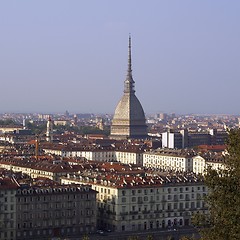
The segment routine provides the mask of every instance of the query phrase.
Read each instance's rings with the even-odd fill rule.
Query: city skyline
[[[136,94],[141,102],[146,114],[161,112],[212,114],[239,114],[238,103],[240,99],[238,92],[240,72],[238,65],[240,54],[239,42],[240,38],[240,31],[238,26],[239,18],[240,3],[236,1],[229,2],[225,1],[202,1],[198,3],[190,1],[173,2],[153,1],[149,4],[145,1],[130,1],[113,2],[105,0],[100,2],[96,1],[87,2],[79,1],[72,1],[68,3],[64,1],[53,1],[46,3],[38,1],[32,2],[28,1],[22,2],[13,1],[0,3],[0,27],[1,31],[0,46],[1,51],[0,62],[0,79],[2,86],[0,97],[1,104],[0,112],[41,112],[54,113],[67,111],[72,112],[113,113],[124,89],[124,81],[127,73],[128,37],[130,32],[132,39],[132,60],[133,78],[136,83]]]

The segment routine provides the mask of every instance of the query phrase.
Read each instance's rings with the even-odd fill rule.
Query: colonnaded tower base
[[[110,138],[115,139],[132,139],[130,138],[138,139],[142,139],[147,138],[147,128],[145,116],[143,109],[140,102],[136,96],[134,86],[135,83],[132,76],[131,55],[131,37],[129,37],[128,65],[128,68],[126,80],[124,82],[124,94],[116,107],[114,116],[112,121]]]

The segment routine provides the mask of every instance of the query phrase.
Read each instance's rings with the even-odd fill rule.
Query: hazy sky
[[[129,32],[132,37],[132,55],[133,77],[136,83],[136,94],[143,106],[146,113],[164,112],[189,113],[221,113],[240,114],[240,0],[203,0],[199,1],[175,0],[170,1],[152,0],[123,0],[119,1],[107,0],[27,0],[7,0],[0,2],[0,81],[1,85],[0,104],[0,112],[42,112],[53,113],[58,112],[83,113],[87,112],[100,113],[113,113],[117,104],[123,93],[123,82],[127,73],[128,39]]]

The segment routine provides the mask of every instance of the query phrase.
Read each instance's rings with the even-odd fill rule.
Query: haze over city
[[[133,77],[136,83],[136,93],[146,113],[165,112],[215,114],[239,114],[239,88],[240,70],[239,66],[240,50],[239,44],[240,40],[239,16],[240,6],[239,1],[160,1],[156,0],[148,1],[112,1],[108,0],[96,1],[14,1],[0,2],[0,27],[1,31],[0,46],[0,74],[1,90],[0,99],[1,103],[0,112],[73,112],[113,113],[118,101],[123,93],[123,83],[127,74],[128,37],[130,32],[132,39],[132,59]]]

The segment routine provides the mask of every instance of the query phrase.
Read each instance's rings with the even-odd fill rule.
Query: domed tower
[[[130,139],[128,138],[142,139],[147,137],[147,128],[145,116],[143,109],[140,102],[135,94],[135,86],[134,88],[135,83],[132,76],[131,55],[131,38],[129,35],[128,58],[128,69],[126,79],[124,82],[124,94],[116,107],[114,116],[112,121],[110,138],[115,139]]]

